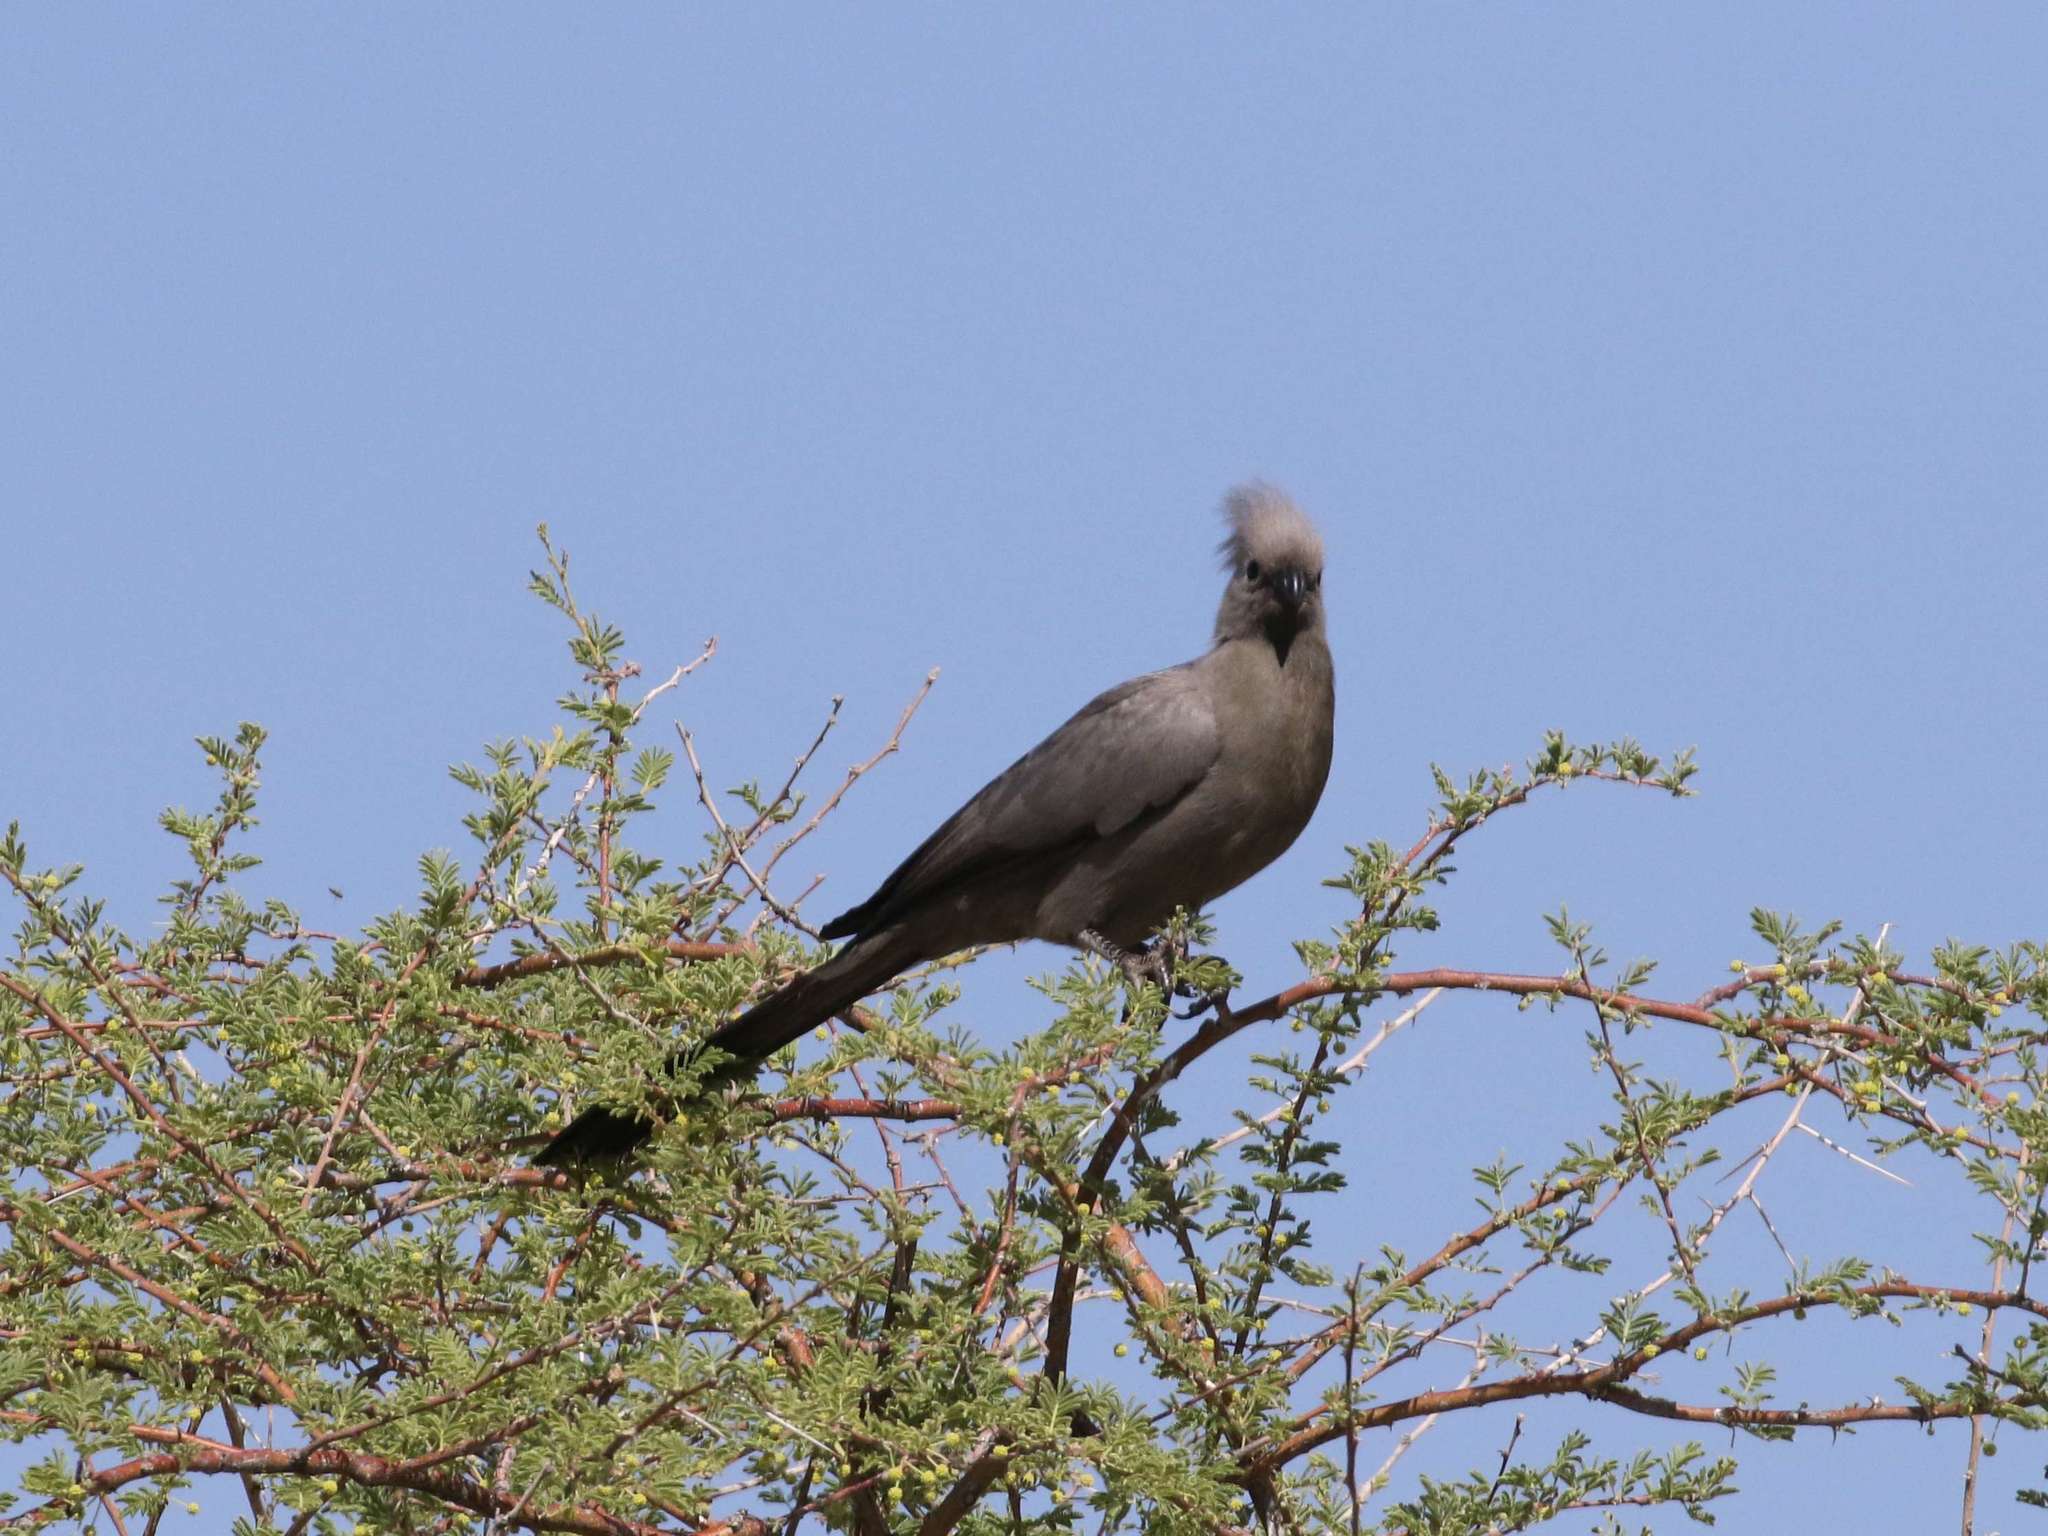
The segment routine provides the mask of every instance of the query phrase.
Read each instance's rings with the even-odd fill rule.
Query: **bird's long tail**
[[[718,1066],[714,1083],[738,1079],[789,1043],[838,1014],[924,957],[905,945],[898,930],[887,930],[852,941],[826,962],[798,976],[741,1015],[722,1026],[693,1050],[714,1048],[731,1058]],[[562,1165],[624,1158],[647,1139],[654,1122],[634,1112],[595,1106],[583,1111],[544,1148],[535,1160],[542,1165]]]

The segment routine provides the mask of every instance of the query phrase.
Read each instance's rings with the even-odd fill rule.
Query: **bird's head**
[[[1228,533],[1220,548],[1229,580],[1217,616],[1215,638],[1218,642],[1262,637],[1271,641],[1283,665],[1298,634],[1322,631],[1323,611],[1320,589],[1324,558],[1322,542],[1314,526],[1283,492],[1257,481],[1232,490],[1223,504]]]

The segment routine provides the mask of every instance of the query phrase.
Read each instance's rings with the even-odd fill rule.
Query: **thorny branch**
[[[2,1111],[36,1130],[40,1157],[0,1194],[10,1246],[0,1285],[0,1334],[35,1364],[0,1382],[0,1423],[29,1438],[68,1431],[82,1381],[100,1392],[96,1438],[121,1456],[83,1462],[0,1527],[32,1530],[95,1506],[119,1523],[123,1490],[219,1475],[241,1480],[259,1522],[277,1491],[360,1518],[402,1494],[509,1529],[762,1536],[829,1512],[865,1532],[943,1536],[996,1496],[1013,1517],[1094,1499],[1108,1530],[1148,1499],[1207,1532],[1236,1532],[1247,1510],[1215,1495],[1242,1488],[1276,1530],[1304,1529],[1320,1488],[1355,1531],[1408,1446],[1446,1416],[1565,1396],[1658,1420],[1767,1432],[1901,1421],[2037,1421],[2043,1386],[2024,1359],[1992,1360],[1992,1316],[2048,1322],[2027,1284],[2044,1201],[2026,1096],[2032,1036],[1981,1028],[2003,1006],[2048,997],[2038,971],[1957,962],[1917,975],[1884,955],[1799,949],[1684,1001],[1604,982],[1585,951],[1556,975],[1390,966],[1396,939],[1474,828],[1573,777],[1673,787],[1629,756],[1550,755],[1528,779],[1458,796],[1406,852],[1361,860],[1359,917],[1293,986],[1239,1007],[1224,997],[1187,1036],[1153,1051],[1079,975],[1061,1029],[1004,1056],[931,1035],[924,1005],[854,1012],[812,1065],[682,1106],[640,1171],[564,1173],[518,1162],[531,1095],[604,1065],[609,1040],[712,1021],[792,961],[787,942],[731,926],[751,902],[786,930],[803,926],[770,884],[779,864],[899,742],[937,674],[928,675],[883,744],[804,817],[801,778],[837,726],[839,699],[778,787],[728,816],[686,731],[681,743],[716,840],[703,861],[661,884],[623,836],[659,764],[627,765],[627,732],[716,645],[630,705],[613,635],[568,598],[566,558],[549,567],[592,691],[576,702],[589,735],[534,747],[532,773],[478,776],[497,804],[475,824],[486,854],[469,884],[430,872],[423,909],[348,945],[233,905],[229,844],[251,821],[233,806],[195,840],[201,865],[170,936],[144,947],[114,936],[11,850],[0,872],[27,914],[19,958],[0,969]],[[1318,1302],[1305,1209],[1327,1155],[1315,1125],[1421,1011],[1457,993],[1590,1006],[1620,1115],[1612,1144],[1491,1192],[1484,1218],[1422,1256],[1360,1265],[1331,1305]],[[1908,1143],[1981,1167],[2006,1216],[1990,1284],[1976,1287],[1858,1271],[1802,1277],[1763,1299],[1706,1292],[1709,1240],[1758,1185],[1817,1103],[1882,1133],[1866,1168]],[[1665,1393],[1653,1362],[1814,1310],[1941,1317],[1986,1312],[1966,1379],[1900,1401],[1781,1406],[1755,1393],[1712,1404]],[[1647,1184],[1672,1244],[1672,1264],[1560,1346],[1515,1343],[1502,1318],[1535,1273],[1579,1263],[1582,1238]],[[1169,1152],[1168,1092],[1246,1030],[1284,1020],[1316,1032],[1305,1055],[1275,1058],[1273,1099]],[[1694,1226],[1681,1215],[1679,1146],[1724,1116],[1784,1093],[1792,1106]],[[1620,1033],[1659,1021],[1699,1034],[1734,1066],[1730,1087],[1672,1107],[1622,1060]],[[1069,1373],[1090,1301],[1110,1302],[1156,1381],[1142,1409]],[[1184,1483],[1147,1484],[1117,1447],[1135,1424],[1196,1464]],[[555,859],[590,888],[581,918],[559,916],[541,896]],[[1233,1158],[1258,1171],[1234,1214],[1219,1172]],[[560,811],[546,810],[549,775],[571,764],[583,775]],[[1378,1472],[1361,1478],[1362,1436],[1390,1432]],[[1693,1315],[1659,1320],[1642,1305],[1669,1290]],[[1811,1004],[1808,983],[1848,990],[1838,1014]],[[123,1298],[118,1316],[80,1304],[88,1292]],[[858,1152],[846,1128],[864,1120],[878,1145]],[[995,1176],[980,1200],[958,1164]],[[1619,1489],[1577,1507],[1647,1502]]]

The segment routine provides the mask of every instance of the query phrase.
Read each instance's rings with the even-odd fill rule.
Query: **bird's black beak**
[[[1284,569],[1273,574],[1270,585],[1275,595],[1290,609],[1299,609],[1311,589],[1307,574],[1296,569]]]

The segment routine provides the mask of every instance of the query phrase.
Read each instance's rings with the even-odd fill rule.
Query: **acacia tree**
[[[778,786],[714,792],[686,732],[679,741],[709,828],[695,861],[652,858],[629,840],[679,762],[643,733],[651,705],[712,653],[643,688],[618,633],[579,607],[553,548],[533,588],[567,620],[581,684],[562,701],[567,728],[501,745],[455,775],[475,793],[472,859],[423,859],[419,902],[352,936],[311,930],[289,906],[247,894],[263,731],[200,742],[224,786],[212,812],[162,817],[193,859],[154,938],[117,928],[74,868],[40,866],[12,826],[0,862],[21,921],[1,974],[0,1431],[26,1448],[0,1526],[157,1531],[167,1517],[243,1506],[238,1531],[712,1533],[1057,1530],[1519,1531],[1590,1509],[1605,1529],[1644,1505],[1705,1516],[1734,1490],[1737,1441],[1856,1426],[1961,1424],[1966,1530],[1987,1428],[2043,1424],[2048,1308],[2028,1287],[2044,1230],[2043,949],[1945,948],[1917,975],[1884,942],[1755,914],[1765,953],[1694,997],[1651,996],[1648,966],[1613,968],[1585,930],[1557,917],[1555,975],[1399,967],[1454,852],[1493,818],[1576,780],[1685,795],[1692,764],[1551,737],[1525,770],[1436,779],[1437,806],[1413,841],[1357,847],[1336,877],[1353,913],[1331,938],[1300,943],[1301,980],[1270,998],[1239,999],[1220,960],[1181,967],[1206,1002],[1181,1024],[1158,992],[1078,961],[1019,1008],[1036,1026],[1000,1051],[951,1024],[943,968],[907,979],[737,1088],[691,1090],[648,1067],[820,952],[776,872],[910,723],[815,802],[799,787],[832,719]],[[1437,997],[1464,990],[1576,1016],[1611,1098],[1578,1138],[1477,1170],[1480,1216],[1431,1253],[1362,1249],[1357,1218],[1323,1223],[1349,1173],[1331,1126],[1378,1048]],[[1982,1214],[1983,1240],[1926,1275],[1859,1258],[1760,1273],[1724,1258],[1714,1240],[1797,1129],[1877,1168],[1904,1157]],[[1810,1314],[1948,1325],[1956,1345],[1946,1377],[1831,1404],[1774,1383],[1773,1331]],[[663,1128],[629,1169],[564,1173],[527,1161],[540,1135],[592,1099],[647,1108]],[[1182,1127],[1173,1103],[1236,1036],[1257,1029],[1251,1096],[1230,1126]],[[1629,1411],[1657,1451],[1611,1451],[1577,1428],[1525,1447],[1517,1411],[1546,1399]],[[1464,1477],[1405,1479],[1398,1462],[1429,1426],[1475,1419],[1503,1446]],[[1642,1211],[1661,1233],[1663,1271],[1616,1288],[1602,1234]],[[1649,1029],[1698,1039],[1696,1081],[1652,1076],[1632,1055]],[[1867,1330],[1875,1380],[1890,1336]]]

